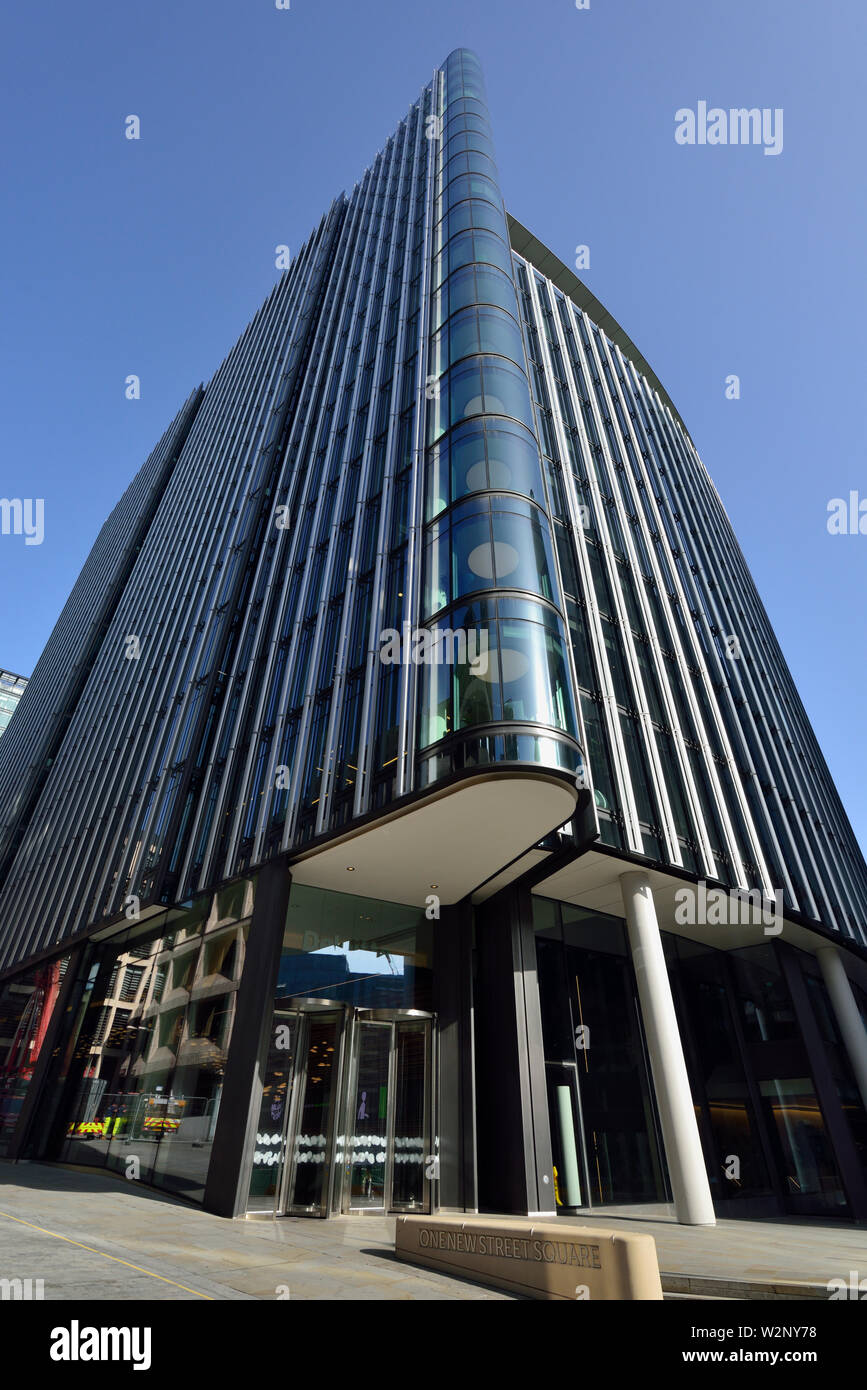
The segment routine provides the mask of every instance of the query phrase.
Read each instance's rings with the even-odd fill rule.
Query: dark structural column
[[[478,910],[476,938],[477,968],[475,999],[479,1208],[484,1211],[517,1214],[556,1213],[553,1171],[531,898],[528,888],[510,884]]]
[[[283,860],[267,864],[258,874],[254,907],[246,944],[244,967],[238,992],[237,1007],[229,1048],[220,1106],[203,1200],[204,1209],[231,1218],[243,1212],[246,1195],[239,1189],[248,1137],[258,1115],[263,1084],[261,1068],[273,1015],[273,1006],[291,882],[290,872]]]
[[[438,1100],[437,1129],[439,1140],[439,1179],[438,1204],[441,1209],[460,1211],[477,1211],[473,993],[472,970],[472,908],[468,902],[442,908],[442,918],[433,925],[434,1007],[437,1016]]]

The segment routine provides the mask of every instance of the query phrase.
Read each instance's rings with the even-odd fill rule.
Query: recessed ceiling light
[[[346,871],[349,872],[354,872],[355,870],[355,866],[346,866]]]
[[[434,883],[430,885],[431,890],[432,889],[437,889],[439,885],[435,883]]]

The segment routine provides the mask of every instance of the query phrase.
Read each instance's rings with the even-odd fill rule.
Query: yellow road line
[[[183,1285],[178,1282],[106,1253],[41,1227],[5,1212],[0,1211],[0,1216],[26,1226],[39,1232],[73,1245],[77,1247],[177,1287],[196,1296],[210,1301],[214,1301],[212,1297]]]

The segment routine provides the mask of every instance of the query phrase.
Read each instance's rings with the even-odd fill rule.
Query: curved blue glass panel
[[[429,402],[428,423],[428,444],[432,445],[449,429],[474,416],[494,415],[512,418],[532,429],[533,415],[527,380],[520,367],[504,358],[480,357],[466,359],[450,369],[443,380],[438,397]]]
[[[517,323],[503,311],[491,306],[461,310],[449,320],[448,324],[434,336],[431,347],[430,370],[435,375],[440,375],[450,366],[471,355],[496,354],[507,358],[521,368],[524,361],[523,342]]]
[[[539,724],[575,738],[577,717],[570,686],[565,626],[553,613],[543,624],[528,618],[487,618],[468,623],[466,610],[458,610],[439,620],[431,630],[431,651],[437,657],[424,665],[419,696],[418,746],[424,749],[459,732],[477,726],[500,723]]]
[[[486,495],[467,499],[428,531],[425,544],[423,611],[427,618],[468,594],[498,589],[523,590],[550,600],[554,598],[554,568],[552,544],[547,519],[538,508],[520,498]]]
[[[494,178],[490,177],[483,173],[465,173],[457,176],[443,189],[442,200],[444,209],[450,209],[466,198],[479,198],[486,199],[497,207],[501,207],[502,203],[499,188]]]

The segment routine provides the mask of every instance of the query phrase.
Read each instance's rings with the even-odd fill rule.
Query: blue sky
[[[0,390],[4,448],[0,496],[45,499],[45,540],[28,547],[21,536],[0,536],[0,666],[29,674],[104,518],[193,385],[211,375],[275,279],[274,246],[297,248],[338,190],[351,187],[442,58],[460,44],[476,49],[485,68],[503,190],[509,209],[570,265],[578,243],[590,246],[590,267],[581,276],[637,343],[674,399],[723,498],[862,846],[867,845],[865,591],[867,536],[827,534],[827,502],[867,488],[862,418],[867,350],[862,95],[867,13],[861,0],[730,0],[723,6],[684,0],[593,0],[584,12],[570,0],[441,0],[421,7],[394,0],[292,0],[289,12],[266,0],[154,0],[145,6],[46,1],[8,9],[0,22],[0,102],[6,206],[0,234],[3,351]],[[702,101],[711,106],[784,108],[784,148],[776,158],[755,147],[677,145],[674,112]],[[141,400],[124,399],[124,379],[133,372],[142,378]],[[123,138],[128,114],[141,117],[141,140]],[[741,399],[726,400],[725,378],[740,376]]]

